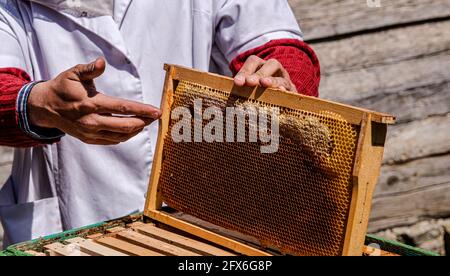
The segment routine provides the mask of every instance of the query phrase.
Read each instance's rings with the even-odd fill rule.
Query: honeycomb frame
[[[363,247],[373,191],[377,180],[383,154],[387,125],[394,123],[395,118],[389,115],[295,94],[269,89],[244,87],[240,88],[234,87],[233,81],[229,78],[172,65],[165,65],[167,71],[162,102],[163,117],[161,118],[157,145],[144,214],[149,218],[172,226],[246,255],[264,255],[268,248],[279,250],[282,254],[297,255],[360,255]],[[209,216],[198,207],[182,198],[178,201],[185,204],[177,204],[177,200],[171,200],[167,193],[176,188],[167,178],[177,172],[176,159],[167,166],[167,156],[163,158],[165,147],[175,159],[183,157],[181,153],[177,156],[174,152],[170,152],[170,145],[165,138],[170,130],[170,111],[176,103],[177,88],[191,84],[223,93],[269,105],[279,106],[304,116],[313,116],[320,117],[322,122],[332,121],[351,127],[352,134],[351,163],[347,162],[345,179],[349,184],[344,187],[347,191],[347,197],[338,198],[339,202],[347,201],[344,209],[335,212],[332,204],[321,211],[322,214],[335,213],[341,214],[336,223],[341,227],[339,231],[316,234],[326,228],[333,220],[333,215],[322,215],[322,228],[314,228],[314,221],[307,227],[302,228],[300,219],[289,232],[270,232],[272,223],[274,229],[283,228],[287,222],[290,214],[283,210],[277,214],[283,214],[283,220],[274,219],[266,222],[256,234],[247,223],[237,224],[240,219],[222,219],[231,212],[224,213],[223,217],[217,220],[213,215]],[[174,217],[162,211],[163,201],[168,202],[177,209],[228,229],[257,238],[260,242],[256,245],[249,245]],[[204,163],[199,167],[183,164],[179,166],[189,169],[195,167],[198,172],[209,164]],[[318,200],[316,208],[324,207],[328,202]],[[254,205],[255,212],[263,211],[263,207]],[[310,194],[317,195],[321,189],[312,189]],[[284,161],[291,161],[295,159],[294,154]],[[197,146],[193,143],[185,146],[188,148]],[[188,179],[192,174],[184,174],[184,178]],[[302,234],[296,233],[296,229],[302,229]],[[295,186],[291,185],[291,192],[295,192]],[[171,183],[169,190],[164,183]],[[272,203],[267,209],[275,208]],[[197,197],[198,201],[206,197]],[[340,163],[335,160],[330,163]],[[295,211],[291,214],[294,218]],[[270,174],[264,177],[270,178]],[[316,215],[321,216],[319,211]]]

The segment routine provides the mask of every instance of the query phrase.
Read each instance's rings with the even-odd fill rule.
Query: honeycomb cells
[[[283,115],[303,120],[308,119],[318,123],[330,133],[332,140],[332,151],[319,148],[328,143],[308,143],[312,148],[307,149],[294,139],[281,136],[277,153],[262,154],[260,150],[261,142],[253,143],[205,143],[175,143],[169,135],[165,136],[162,166],[159,182],[164,202],[173,208],[219,226],[257,238],[263,246],[278,249],[282,254],[297,255],[341,255],[343,247],[347,220],[350,206],[352,186],[352,172],[356,149],[359,127],[348,123],[339,116],[330,112],[315,113],[281,107]],[[236,100],[226,92],[184,81],[180,81],[176,89],[172,108],[189,105],[190,99],[201,97],[205,102],[223,108]],[[321,158],[311,158],[311,150],[318,152],[328,152],[328,156]],[[253,101],[260,106],[270,106],[264,103]],[[169,134],[175,120],[169,123]]]

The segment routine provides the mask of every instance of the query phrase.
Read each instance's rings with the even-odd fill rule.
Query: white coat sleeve
[[[26,70],[26,65],[22,49],[16,36],[13,30],[6,19],[0,11],[0,68],[11,67],[20,68],[18,69]]]
[[[215,43],[229,63],[239,54],[262,45],[272,40],[279,39],[297,39],[302,40],[302,34],[295,17],[287,1],[288,0],[225,0],[221,6],[217,9],[215,16],[215,24],[216,28],[215,37]]]

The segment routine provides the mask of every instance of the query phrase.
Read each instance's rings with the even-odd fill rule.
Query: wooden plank
[[[374,198],[388,197],[403,193],[407,194],[413,191],[420,191],[426,189],[431,186],[436,186],[450,181],[450,154],[445,154],[416,160],[401,164],[383,166],[381,170],[381,174]],[[448,207],[450,210],[450,205]]]
[[[174,67],[166,65],[163,66],[166,71],[165,81],[162,93],[161,106],[162,115],[159,121],[158,135],[151,172],[151,176],[149,180],[148,191],[144,208],[154,210],[160,209],[162,206],[162,199],[160,191],[158,188],[158,184],[162,165],[162,157],[165,135],[168,131],[169,121],[170,123],[171,106],[173,102],[174,84],[173,79]]]
[[[192,251],[201,255],[218,256],[234,256],[236,255],[229,252],[211,245],[177,234],[157,227],[153,225],[149,224],[141,225],[132,226],[132,228],[138,232],[148,236],[183,248]]]
[[[133,228],[133,229],[138,227],[146,225],[146,223],[140,221],[136,221],[126,225],[127,228]],[[150,224],[149,222],[148,224]]]
[[[289,1],[305,35],[306,40],[329,38],[338,35],[343,35],[351,33],[367,31],[401,24],[405,24],[445,17],[450,17],[450,0],[400,0],[392,1],[380,0],[381,7],[369,7],[366,0],[344,0],[340,1],[326,0],[289,0]],[[377,1],[369,1],[373,3]]]
[[[117,233],[125,230],[125,228],[121,227],[115,227],[107,229],[106,228],[106,232],[109,233]]]
[[[116,238],[122,239],[127,242],[155,251],[168,256],[201,256],[201,255],[193,252],[162,241],[130,230],[122,231],[116,234]]]
[[[319,113],[324,112],[333,112],[339,115],[351,124],[359,125],[364,115],[370,113],[373,121],[382,123],[391,124],[395,123],[395,119],[392,115],[386,114],[326,100],[301,95],[297,93],[286,92],[280,90],[246,87],[236,87],[232,78],[222,76],[190,69],[178,66],[171,66],[173,69],[173,79],[178,80],[183,80],[201,84],[212,88],[224,91],[229,91],[234,95],[260,101],[266,103],[294,109],[301,109],[307,111]]]
[[[383,158],[385,135],[386,137],[387,125],[381,124],[373,123],[369,116],[363,120],[359,136],[356,155],[353,172],[353,180],[351,204],[346,228],[345,241],[343,247],[343,255],[348,255],[357,256],[362,254],[371,208],[371,203],[376,184],[379,176],[381,163]]]
[[[198,218],[194,216],[181,212],[171,212],[170,215],[176,218],[193,224],[202,228],[219,234],[239,241],[242,241],[248,244],[252,244],[258,247],[262,246],[260,242],[257,238],[247,235],[241,233],[237,231],[230,230]],[[277,251],[276,247],[273,251]]]
[[[77,245],[81,251],[88,254],[92,256],[127,256],[127,255],[120,252],[93,242],[92,240],[86,240],[82,238],[79,237],[66,240],[68,243]]]
[[[344,39],[333,41],[314,44],[313,47],[319,58],[323,75],[327,76],[337,72],[352,70],[361,70],[382,64],[391,64],[406,60],[419,59],[426,56],[436,55],[450,50],[450,20],[447,21],[416,25],[403,28],[393,29],[372,33],[364,34]]]
[[[122,240],[111,237],[103,237],[95,240],[95,242],[126,254],[133,256],[164,256],[164,255],[152,250],[147,249],[133,244],[128,243]]]
[[[86,236],[86,239],[95,239],[100,237],[104,235],[101,233],[96,233],[91,235]]]
[[[369,231],[374,232],[394,227],[411,225],[428,218],[445,217],[450,216],[450,182],[444,182],[439,184],[408,192],[399,193],[381,197],[377,197],[373,199],[373,211],[371,215]]]
[[[449,64],[448,59],[450,48],[450,20],[442,22],[413,26],[357,36],[335,41],[315,44],[314,47],[320,59],[323,78],[321,86],[321,97],[388,113],[392,113],[398,117],[398,122],[407,122],[412,120],[425,118],[429,116],[447,114],[450,110],[448,103],[450,99],[450,75],[443,73]]]
[[[37,252],[33,250],[28,250],[23,252],[26,252],[24,253],[34,256],[46,256],[46,254],[41,252]]]
[[[369,246],[364,246],[363,252],[363,256],[385,256],[387,257],[400,256],[400,255],[376,248]]]
[[[193,235],[218,245],[229,249],[233,251],[244,255],[251,256],[271,256],[271,254],[253,247],[223,236],[207,230],[203,228],[181,220],[167,214],[159,211],[145,210],[145,215],[150,218]]]
[[[357,149],[355,155],[355,159],[352,176],[353,180],[351,195],[351,201],[345,234],[345,238],[342,251],[342,255],[351,256],[358,256],[362,252],[362,248],[364,245],[362,238],[358,237],[360,234],[360,228],[359,219],[362,215],[362,210],[361,206],[364,202],[364,196],[366,189],[365,185],[360,181],[359,176],[362,166],[363,152],[368,150],[364,145],[369,138],[371,130],[371,123],[368,117],[371,115],[367,115],[362,121],[357,144]]]
[[[385,156],[384,163],[387,164],[401,163],[433,155],[446,154],[450,149],[450,113],[443,116],[437,116],[418,121],[391,127],[389,131],[385,149]]]
[[[450,154],[445,155],[426,158],[413,161],[403,164],[383,166],[379,183],[374,198],[374,203],[369,226],[369,232],[375,232],[389,228],[413,224],[428,218],[435,218],[444,215],[446,210],[450,210],[450,201],[442,201],[442,194],[450,194],[450,187],[449,183],[450,175]],[[412,199],[404,200],[411,195],[418,201],[416,202]],[[386,206],[384,202],[391,202]],[[397,208],[390,208],[391,205]]]
[[[86,253],[81,251],[78,246],[74,245],[65,245],[57,242],[49,245],[44,246],[44,248],[49,256],[90,256],[90,255]]]
[[[448,58],[450,51],[446,51],[436,55],[421,58],[402,61],[391,64],[381,64],[377,66],[373,66],[362,70],[358,69],[338,72],[322,78],[320,89],[321,98],[322,97],[336,101],[353,104],[368,98],[381,95],[387,95],[407,91],[414,88],[432,86],[438,83],[444,83],[449,81],[450,77],[446,73],[445,68],[450,68],[450,59]]]
[[[428,117],[445,115],[445,114],[450,113],[450,105],[448,104],[450,101],[450,81],[446,81],[442,83],[438,83],[421,87],[412,88],[405,91],[400,91],[397,93],[381,94],[355,102],[356,105],[385,112],[389,112],[397,115],[397,121],[399,124],[406,123],[416,120],[420,120]]]

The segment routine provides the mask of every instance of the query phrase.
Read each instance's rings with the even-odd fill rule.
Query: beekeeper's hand
[[[153,106],[108,96],[98,91],[95,86],[94,80],[105,72],[105,59],[100,58],[90,64],[78,65],[62,73],[54,79],[37,84],[31,92],[27,104],[29,120],[35,126],[46,128],[56,128],[89,144],[112,145],[126,141],[139,133],[148,125],[161,116],[160,110]]]
[[[280,62],[275,59],[264,60],[254,55],[248,58],[241,69],[236,75],[234,81],[237,86],[255,86],[260,85],[267,88],[277,88],[288,91],[297,92],[296,87],[291,80],[289,74]]]

